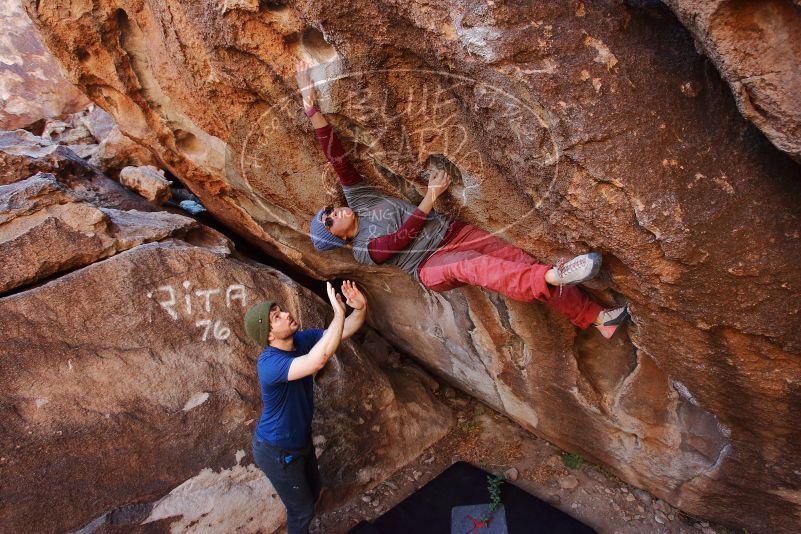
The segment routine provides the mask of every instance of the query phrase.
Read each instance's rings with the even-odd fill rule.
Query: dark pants
[[[263,471],[275,489],[287,510],[287,524],[288,534],[307,534],[314,512],[315,504],[320,494],[321,483],[317,459],[312,444],[303,449],[283,449],[254,438],[252,443],[254,459],[259,468]]]

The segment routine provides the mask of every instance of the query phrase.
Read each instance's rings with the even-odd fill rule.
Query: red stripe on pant
[[[545,273],[552,267],[541,264],[522,250],[486,232],[468,224],[461,224],[448,238],[446,243],[420,265],[418,270],[419,280],[430,290],[441,292],[467,285],[479,286],[501,294],[514,300],[525,301],[537,300],[545,302],[568,318],[572,323],[581,328],[590,326],[603,308],[576,287],[566,286],[560,291],[556,288],[550,289],[545,280]]]

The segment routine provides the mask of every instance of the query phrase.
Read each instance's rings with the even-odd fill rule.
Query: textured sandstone
[[[26,1],[27,9],[74,81],[113,115],[124,134],[145,144],[219,218],[271,254],[314,277],[350,276],[367,286],[373,306],[372,323],[398,347],[416,356],[429,368],[563,448],[580,452],[686,511],[752,530],[793,531],[800,515],[801,429],[795,424],[801,381],[799,306],[801,299],[801,183],[798,166],[775,148],[738,113],[729,88],[694,50],[692,38],[666,8],[648,3],[589,2],[563,3],[446,2],[441,4],[308,1],[254,4],[103,0],[89,7],[74,0]],[[459,166],[462,176],[438,208],[499,234],[547,262],[592,248],[604,252],[606,271],[590,288],[601,300],[630,302],[635,324],[611,343],[575,329],[542,305],[508,301],[473,288],[432,295],[397,270],[357,266],[346,251],[323,255],[314,252],[307,238],[308,219],[316,208],[337,199],[336,184],[319,152],[294,92],[293,63],[299,55],[326,63],[315,71],[325,110],[348,142],[360,170],[383,191],[417,201],[424,182],[420,173],[433,154],[444,154]]]
[[[108,175],[116,178],[122,168],[129,166],[157,166],[158,164],[150,151],[121,132],[116,126],[112,117],[98,106],[92,104],[86,109],[63,118],[63,120],[50,120],[45,123],[40,138],[55,145],[68,145],[71,151]],[[16,134],[21,137],[22,132]]]
[[[37,173],[49,173],[81,200],[100,206],[124,210],[157,211],[159,208],[129,191],[103,174],[99,170],[76,155],[70,148],[50,142],[23,130],[17,130],[12,132],[0,132],[0,185],[7,185],[27,178]]]
[[[121,184],[135,192],[146,199],[158,205],[161,205],[171,198],[170,186],[171,182],[164,177],[164,171],[152,166],[129,166],[122,169],[119,174],[119,180]]]
[[[42,44],[34,27],[18,0],[0,0],[0,129],[13,129],[27,126],[39,120],[56,117],[79,110],[88,104],[86,96],[68,82],[60,65]]]
[[[717,0],[700,2],[692,0],[665,0],[693,34],[701,50],[710,58],[731,87],[738,106],[743,115],[757,125],[778,148],[788,153],[797,161],[801,161],[801,5],[797,0],[764,0],[757,2],[743,0]],[[695,87],[687,86],[686,92],[695,92]]]
[[[248,304],[269,296],[283,302],[304,327],[323,327],[328,309],[320,299],[272,269],[228,257],[227,250],[170,240],[144,245],[65,275],[43,286],[0,299],[4,335],[0,347],[0,403],[4,430],[0,435],[0,500],[0,527],[7,532],[61,532],[77,528],[130,503],[146,504],[142,520],[175,516],[182,526],[194,522],[203,507],[216,507],[207,521],[218,523],[219,531],[271,531],[283,522],[281,505],[270,497],[272,490],[251,464],[249,442],[261,405],[254,362],[259,350],[246,336],[240,320]],[[324,482],[330,489],[324,505],[331,506],[381,480],[446,433],[452,423],[450,413],[417,382],[397,370],[382,371],[358,341],[348,341],[316,379],[318,412],[313,426]]]
[[[60,146],[24,130],[0,131],[0,184],[7,184],[24,179],[37,172],[48,172],[59,171],[69,165],[74,168],[85,168],[89,171],[84,162],[68,148]]]
[[[0,401],[3,422],[0,440],[0,529],[4,532],[62,532],[84,526],[84,533],[119,528],[163,529],[171,523],[181,531],[272,532],[285,523],[284,510],[266,479],[249,458],[249,439],[261,407],[254,362],[258,350],[242,331],[241,318],[249,303],[268,296],[281,300],[306,327],[323,325],[328,308],[316,297],[274,270],[233,257],[229,239],[189,218],[158,210],[64,149],[21,130],[0,135],[6,185],[0,185],[0,296],[3,335],[0,344]],[[384,357],[393,350],[369,329],[341,349],[342,360],[335,358],[315,379],[320,393],[318,419],[314,425],[314,443],[321,458],[324,481],[329,490],[322,506],[332,506],[379,482],[449,430],[453,417],[419,381],[425,374],[411,365],[386,365]],[[41,172],[23,180],[18,174],[39,169],[53,170],[58,176]],[[49,283],[20,287],[50,277]]]
[[[81,114],[73,114],[63,120],[53,120],[47,121],[42,132],[41,136],[55,143],[65,145],[83,145],[96,144],[96,140],[87,125],[82,123],[79,117],[75,116]]]
[[[38,174],[28,179],[0,187],[0,255],[3,259],[3,269],[0,273],[0,294],[15,288],[41,280],[51,275],[84,266],[146,242],[157,241],[173,235],[183,235],[200,227],[193,219],[164,212],[153,213],[102,208],[81,200],[58,183],[53,175]]]
[[[115,126],[101,142],[88,162],[97,167],[110,176],[118,176],[121,169],[128,166],[156,166],[157,163],[151,152],[125,135]]]

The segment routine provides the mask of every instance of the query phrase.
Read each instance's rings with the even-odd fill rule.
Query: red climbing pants
[[[427,289],[440,292],[466,285],[480,286],[515,300],[524,301],[538,300],[545,302],[568,318],[572,323],[581,328],[588,328],[597,317],[602,308],[575,286],[564,286],[561,290],[549,287],[545,280],[545,273],[552,267],[540,264],[525,252],[486,232],[468,224],[455,222],[437,250],[421,264],[418,270],[419,279]]]

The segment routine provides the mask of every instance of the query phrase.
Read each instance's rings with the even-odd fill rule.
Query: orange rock
[[[564,449],[578,453],[689,513],[757,531],[793,531],[801,508],[792,486],[801,471],[801,428],[796,424],[801,378],[801,291],[800,186],[797,164],[763,140],[739,112],[726,83],[708,72],[689,35],[666,7],[648,2],[616,3],[575,17],[576,3],[528,2],[487,4],[338,2],[261,3],[258,13],[236,8],[223,14],[219,3],[165,6],[158,0],[109,2],[68,21],[63,2],[24,0],[45,38],[68,70],[131,138],[140,139],[219,219],[276,258],[318,279],[347,276],[360,282],[369,294],[374,325],[396,346],[465,391]],[[635,322],[609,343],[592,331],[579,332],[543,304],[508,301],[471,287],[434,295],[392,268],[358,266],[346,250],[318,255],[306,236],[310,216],[320,207],[341,200],[336,183],[315,142],[294,87],[294,62],[300,56],[326,59],[335,76],[323,80],[326,113],[346,142],[358,169],[381,191],[416,201],[424,185],[423,170],[430,154],[442,154],[458,166],[462,174],[436,208],[505,237],[547,264],[592,248],[604,252],[605,272],[586,288],[606,303],[629,301]],[[795,81],[780,94],[801,94]],[[784,26],[794,36],[793,19]]]

